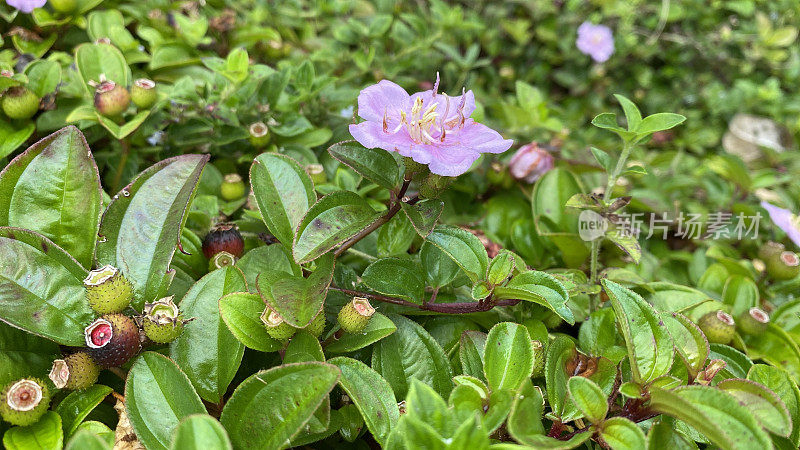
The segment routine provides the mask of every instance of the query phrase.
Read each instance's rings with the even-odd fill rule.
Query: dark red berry
[[[213,228],[211,232],[204,238],[202,245],[202,249],[205,256],[209,259],[213,258],[216,254],[223,251],[231,254],[238,258],[242,256],[244,252],[244,241],[235,224],[220,224]]]
[[[88,351],[99,367],[105,368],[121,366],[139,352],[141,346],[139,330],[134,320],[122,314],[105,314],[85,328],[85,340],[88,347]]]

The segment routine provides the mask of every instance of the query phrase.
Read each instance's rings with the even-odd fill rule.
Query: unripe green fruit
[[[779,281],[791,280],[800,274],[800,259],[794,252],[788,251],[784,251],[776,257],[773,257],[765,261],[767,274],[774,280]]]
[[[225,267],[229,266],[233,266],[236,262],[237,258],[230,253],[223,251],[214,255],[209,261],[209,272]]]
[[[342,330],[348,333],[361,333],[366,327],[375,310],[366,298],[358,297],[354,297],[352,300],[343,306],[338,315],[338,322]]]
[[[40,100],[31,90],[23,86],[17,86],[9,89],[2,95],[1,103],[3,111],[9,118],[21,120],[28,119],[34,115],[38,111]]]
[[[184,322],[180,314],[179,308],[173,301],[174,296],[169,296],[152,303],[145,304],[142,326],[146,336],[152,341],[158,343],[168,343],[173,341],[182,333],[184,326]]]
[[[82,390],[94,385],[97,381],[100,369],[87,352],[78,352],[69,355],[62,359],[58,359],[54,361],[49,377],[56,387],[60,389],[78,390]]]
[[[29,378],[16,381],[6,386],[0,395],[0,415],[6,421],[14,425],[23,426],[31,425],[37,422],[48,409],[50,400],[50,392],[46,385],[41,380],[34,378]]]
[[[113,313],[117,313],[122,311],[129,306],[134,296],[133,286],[117,269],[109,265],[107,265],[99,269],[91,271],[83,282],[86,289],[86,295],[88,303],[93,310],[101,314]]]
[[[103,81],[97,86],[94,98],[94,105],[97,111],[101,114],[110,117],[118,116],[125,112],[129,106],[131,100],[129,91],[124,87],[112,81]]]
[[[777,259],[780,255],[785,249],[784,245],[773,241],[769,241],[761,246],[758,251],[758,258],[765,262],[773,259]]]
[[[262,122],[256,122],[251,124],[249,128],[249,140],[254,147],[259,148],[263,148],[269,143],[270,139],[269,129],[268,129],[267,125]]]
[[[305,167],[306,172],[308,173],[312,180],[315,185],[326,183],[328,179],[323,166],[320,164],[310,164]]]
[[[48,3],[55,11],[64,14],[68,14],[74,12],[77,8],[78,5],[77,0],[49,0]]]
[[[143,78],[135,80],[135,81],[131,88],[130,94],[132,102],[140,109],[148,109],[157,101],[157,93],[155,87],[155,82],[151,80]]]
[[[141,348],[139,329],[133,319],[121,314],[105,314],[85,328],[85,340],[88,347],[88,353],[101,368],[105,368],[121,366],[138,353]]]
[[[542,375],[545,365],[545,361],[546,355],[545,348],[541,341],[537,340],[533,340],[532,343],[534,351],[533,356],[533,361],[534,363],[531,377],[537,377]]]
[[[268,307],[267,307],[260,317],[262,322],[265,326],[269,335],[273,338],[281,342],[286,342],[294,335],[297,330],[296,328],[286,323],[275,311]]]
[[[326,322],[326,318],[324,312],[317,313],[317,315],[305,329],[312,335],[315,337],[319,337],[323,332],[325,328]]]
[[[763,333],[767,329],[770,320],[768,314],[759,308],[753,307],[741,314],[736,322],[737,327],[743,334],[756,335]]]
[[[241,199],[246,193],[246,187],[240,175],[233,173],[225,176],[220,187],[220,194],[223,199],[227,201],[231,201]]]
[[[730,343],[734,336],[736,328],[734,319],[724,311],[719,310],[705,314],[697,323],[699,327],[710,343],[726,344]]]

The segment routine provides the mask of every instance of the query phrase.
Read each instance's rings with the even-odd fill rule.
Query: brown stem
[[[324,348],[341,338],[344,333],[344,330],[340,329],[333,334],[324,341],[322,342],[321,346]]]
[[[489,311],[497,306],[512,306],[517,304],[521,301],[517,299],[493,300],[480,302],[440,303],[427,303],[422,305],[406,301],[406,300],[394,297],[357,291],[330,286],[329,289],[341,292],[348,295],[367,298],[379,301],[418,309],[428,311],[452,314],[464,314]]]
[[[382,225],[386,223],[395,215],[400,211],[403,200],[403,197],[409,186],[411,181],[410,179],[404,179],[404,182],[400,189],[395,196],[394,201],[386,213],[343,244],[334,253],[335,257],[338,257],[362,239],[377,229]]]

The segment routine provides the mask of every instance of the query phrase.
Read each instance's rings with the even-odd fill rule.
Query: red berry
[[[105,314],[85,328],[85,338],[89,353],[98,365],[103,368],[121,366],[139,352],[141,346],[139,330],[134,320],[122,314]]]
[[[238,258],[242,256],[244,252],[244,242],[242,237],[237,228],[234,224],[219,224],[204,238],[202,245],[202,249],[205,256],[209,259],[213,258],[216,254],[224,251],[233,255]]]

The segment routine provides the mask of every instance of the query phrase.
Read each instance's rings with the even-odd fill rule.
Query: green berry
[[[770,260],[777,259],[780,255],[785,249],[784,245],[773,241],[769,241],[761,246],[758,251],[758,258],[765,262],[765,263]]]
[[[154,81],[145,78],[141,78],[134,81],[134,83],[131,88],[130,94],[132,102],[140,109],[148,109],[157,101],[157,94]]]
[[[100,314],[117,313],[122,311],[129,306],[133,299],[134,293],[132,284],[114,267],[109,264],[99,269],[91,271],[83,282],[86,289],[86,294],[87,300],[92,309]]]
[[[145,315],[142,321],[142,325],[146,336],[152,341],[158,343],[168,343],[173,341],[182,333],[184,326],[184,322],[182,318],[178,307],[173,301],[174,296],[169,296],[152,303],[145,304],[144,313]]]
[[[348,333],[361,333],[366,327],[375,310],[366,298],[358,297],[354,297],[352,300],[343,306],[338,315],[338,322],[342,330]]]
[[[236,263],[237,259],[234,255],[225,251],[221,251],[213,256],[209,261],[209,272],[228,266],[232,266]]]
[[[283,321],[283,320],[275,311],[268,307],[267,307],[260,317],[262,322],[265,326],[269,335],[278,341],[285,342],[294,335],[297,329]]]
[[[48,3],[55,11],[64,14],[69,14],[75,11],[78,5],[77,0],[49,0]]]
[[[768,314],[759,308],[753,307],[741,314],[736,322],[737,327],[743,334],[756,335],[763,333],[767,328],[770,320]]]
[[[698,322],[698,326],[705,335],[710,343],[726,344],[730,343],[734,336],[736,328],[734,318],[727,313],[721,310],[706,313]]]
[[[1,104],[3,111],[9,118],[23,120],[31,117],[38,111],[40,100],[31,90],[23,86],[17,86],[9,89],[3,94]]]
[[[79,390],[85,389],[95,384],[97,381],[100,369],[87,352],[78,352],[69,355],[62,359],[58,359],[54,361],[49,377],[56,387],[60,389]]]
[[[48,409],[50,400],[50,393],[48,388],[42,381],[35,378],[22,379],[12,383],[5,388],[0,396],[0,414],[4,420],[14,425],[23,426],[31,425],[37,422]]]
[[[800,274],[800,259],[794,252],[788,251],[783,251],[780,254],[765,261],[767,273],[773,280],[780,281],[790,280],[796,277]]]
[[[321,312],[317,314],[317,315],[305,329],[311,334],[316,337],[319,337],[323,332],[325,328],[326,322],[325,312]]]
[[[129,91],[124,87],[112,81],[107,80],[102,82],[97,86],[94,98],[94,106],[99,113],[105,116],[112,117],[119,116],[128,109],[131,100]]]
[[[317,185],[322,184],[327,182],[327,176],[324,170],[324,167],[320,164],[310,164],[305,167],[306,172],[309,174],[314,184]]]
[[[225,176],[220,187],[220,194],[223,199],[227,201],[232,201],[241,199],[246,193],[246,187],[240,175],[233,173]]]
[[[544,346],[541,341],[537,340],[533,340],[532,343],[534,351],[533,357],[534,364],[531,377],[537,377],[542,375],[544,368],[545,364],[545,360],[546,354]]]
[[[256,122],[251,124],[249,128],[249,140],[254,147],[259,148],[263,148],[269,143],[270,139],[269,129],[265,123],[261,122]]]
[[[85,328],[85,340],[88,347],[88,353],[101,368],[117,367],[124,364],[140,351],[141,345],[139,330],[134,320],[122,314],[105,314]]]

